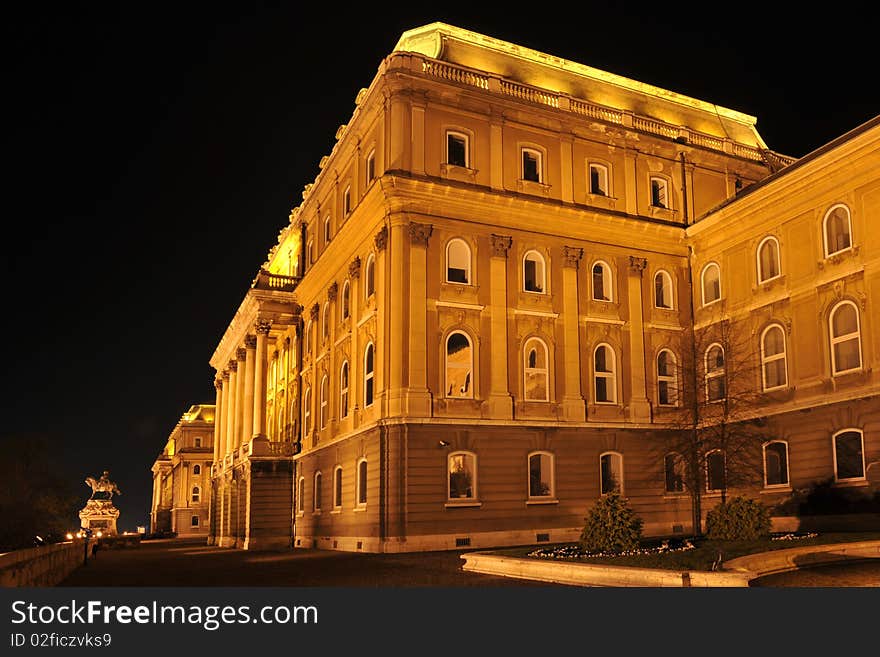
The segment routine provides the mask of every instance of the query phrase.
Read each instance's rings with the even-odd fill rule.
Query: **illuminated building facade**
[[[520,544],[577,539],[586,509],[606,490],[619,488],[645,522],[646,533],[660,535],[689,531],[690,498],[670,481],[657,445],[681,403],[675,366],[693,330],[727,318],[749,328],[762,377],[754,412],[767,427],[764,486],[750,491],[771,503],[820,478],[868,490],[880,473],[880,415],[875,301],[880,291],[877,231],[869,232],[869,218],[880,212],[880,126],[874,120],[799,161],[769,151],[750,116],[447,25],[434,24],[406,32],[356,100],[356,109],[269,253],[212,357],[217,390],[210,542],[252,548],[310,547],[381,552]],[[715,365],[702,394],[717,390]],[[716,350],[698,356],[721,364]]]
[[[211,490],[210,474],[213,452],[215,409],[213,405],[200,404],[192,406],[184,413],[167,440],[165,447],[152,466],[153,486],[150,520],[152,534],[174,532],[180,537],[209,536],[209,510]]]

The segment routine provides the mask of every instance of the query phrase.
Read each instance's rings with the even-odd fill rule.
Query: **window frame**
[[[541,338],[536,336],[531,336],[525,339],[522,352],[523,358],[523,400],[530,402],[550,402],[550,353],[549,348],[545,341]],[[543,399],[528,397],[528,382],[530,373],[540,375],[543,371],[545,396]],[[544,350],[544,361],[546,365],[544,368],[532,367],[529,366],[529,345],[536,341]]]
[[[201,489],[199,485],[195,485],[191,487],[191,503],[194,504],[200,503],[201,499]]]
[[[674,351],[666,347],[658,350],[655,360],[655,372],[657,379],[657,402],[658,406],[666,408],[675,408],[679,406],[679,395],[677,371],[677,357]],[[673,374],[660,375],[660,358],[663,353],[670,355],[667,359],[667,370],[671,366]],[[667,384],[667,398],[674,401],[664,403],[660,401],[661,397],[660,392],[662,382]]]
[[[370,150],[365,159],[365,164],[366,184],[369,185],[376,179],[376,170],[375,166],[376,154],[376,149],[374,148]]]
[[[347,278],[342,287],[340,308],[341,318],[342,322],[350,317],[350,291],[351,289],[350,282]]]
[[[823,252],[826,259],[852,249],[854,243],[852,225],[852,214],[850,208],[844,203],[835,203],[827,210],[823,218],[822,226],[823,242]],[[849,245],[833,252],[829,252],[828,229],[828,219],[837,208],[842,208],[845,210],[847,219],[847,230]]]
[[[333,237],[332,232],[332,226],[331,217],[329,213],[325,218],[323,223],[324,231],[324,238],[325,246],[331,242]]]
[[[312,510],[313,514],[320,514],[322,510],[322,496],[323,476],[321,470],[316,470],[313,476],[313,499]]]
[[[613,347],[605,341],[596,345],[593,351],[591,365],[593,373],[593,396],[595,404],[610,405],[617,405],[617,372],[616,353]],[[599,372],[596,369],[596,355],[600,348],[606,348],[610,352],[611,370]],[[610,389],[612,399],[608,400],[598,400],[597,379],[602,378],[606,380],[606,396]],[[608,365],[608,360],[606,356],[606,368]]]
[[[446,462],[447,503],[473,503],[478,501],[478,490],[477,486],[478,468],[477,454],[471,451],[465,450],[457,450],[448,454]],[[460,455],[471,459],[472,466],[471,481],[470,485],[471,491],[471,495],[467,497],[451,497],[452,487],[451,476],[453,472],[452,468],[453,458]]]
[[[722,291],[721,272],[720,265],[714,261],[709,262],[702,268],[700,277],[701,285],[701,306],[706,307],[718,302],[722,299]],[[718,297],[710,301],[706,301],[706,273],[711,268],[715,268],[718,273]]]
[[[651,175],[649,178],[649,190],[650,206],[653,208],[668,210],[672,210],[671,196],[670,191],[671,187],[669,179],[663,176],[657,175]],[[665,198],[666,204],[662,205],[658,203],[654,203],[655,198],[654,189],[654,182],[661,183],[658,187],[658,189],[662,190],[662,194]]]
[[[302,474],[298,479],[297,486],[297,492],[298,496],[297,503],[297,515],[301,515],[304,514],[305,504],[304,505],[305,489],[305,478]]]
[[[704,353],[704,365],[705,387],[706,403],[714,403],[722,401],[726,398],[728,394],[726,376],[726,354],[722,344],[715,342],[708,346]],[[709,353],[716,347],[720,349],[723,361],[723,366],[719,369],[710,369],[709,364]],[[721,377],[722,394],[719,398],[713,399],[710,395],[710,379]]]
[[[304,434],[308,435],[312,432],[311,419],[311,387],[307,385],[303,395],[303,399],[302,418]]]
[[[757,279],[759,284],[763,285],[779,278],[782,276],[781,259],[781,248],[778,239],[772,235],[767,235],[759,243],[756,252]],[[775,263],[776,273],[772,276],[765,278],[763,276],[762,249],[769,244],[773,244],[775,249]]]
[[[539,502],[556,500],[555,481],[555,457],[554,453],[546,450],[535,450],[527,453],[527,500],[530,502]],[[549,484],[549,489],[547,493],[535,495],[532,492],[532,470],[531,466],[532,458],[547,456],[549,460],[548,468],[549,474],[547,477]],[[541,470],[541,479],[545,478],[544,477],[543,467]]]
[[[522,181],[531,182],[539,184],[544,184],[543,164],[543,152],[535,147],[525,146],[520,146],[520,178]],[[527,154],[535,156],[536,166],[537,180],[526,177],[525,159]]]
[[[322,431],[328,427],[330,414],[329,403],[329,376],[325,373],[322,377],[319,390],[319,431]]]
[[[475,342],[467,332],[462,328],[454,328],[448,332],[443,342],[443,367],[444,379],[443,396],[448,399],[475,399],[476,395],[475,391],[476,383],[474,364],[476,360],[475,355]],[[449,359],[449,341],[456,334],[463,335],[468,342],[470,353],[470,360],[468,366],[468,373],[470,377],[468,385],[468,395],[460,395],[450,394],[449,370],[450,366]],[[463,365],[452,365],[453,369],[464,369]]]
[[[829,342],[831,354],[831,362],[832,376],[839,376],[863,370],[864,366],[864,361],[862,349],[861,330],[861,320],[858,305],[849,299],[842,299],[833,306],[829,314]],[[858,367],[838,371],[837,368],[835,345],[854,339],[857,341],[859,361]],[[845,305],[849,305],[854,309],[856,316],[856,329],[855,333],[850,333],[843,336],[835,336],[834,331],[834,319],[837,312]]]
[[[865,457],[865,451],[864,434],[863,430],[854,427],[850,427],[839,430],[832,435],[832,448],[834,475],[834,479],[835,483],[840,483],[859,482],[866,481],[867,477]],[[839,477],[839,468],[837,452],[837,440],[841,435],[852,433],[858,434],[860,443],[859,448],[861,459],[861,475],[854,477]]]
[[[337,512],[342,510],[343,506],[343,469],[341,465],[337,464],[334,468],[333,479],[333,510]]]
[[[447,129],[445,132],[445,152],[446,156],[445,163],[449,166],[453,166],[470,169],[470,135],[459,130]],[[460,138],[464,144],[464,164],[459,164],[451,161],[450,154],[450,138]]]
[[[365,347],[363,359],[364,360],[363,389],[364,409],[371,407],[375,401],[375,347],[373,342],[369,341]],[[372,367],[368,368],[368,356],[371,356],[372,363]],[[368,399],[368,390],[369,392],[369,402]]]
[[[194,464],[192,470],[192,475],[195,476],[200,476],[201,474],[201,465],[199,464]]]
[[[361,457],[356,464],[356,472],[355,509],[366,509],[368,498],[368,481],[367,477],[368,471],[368,461],[366,457]],[[364,472],[361,471],[363,467]],[[361,494],[363,491],[363,497]]]
[[[469,244],[463,239],[459,237],[453,237],[447,242],[445,250],[445,268],[444,279],[446,283],[458,285],[466,285],[471,286],[474,284],[472,274],[473,265],[472,262],[472,251]],[[465,250],[467,256],[466,260],[467,264],[465,271],[466,282],[450,280],[449,274],[450,268],[450,250],[453,245],[461,245]]]
[[[791,489],[790,481],[789,452],[789,446],[787,441],[779,439],[773,439],[763,443],[762,448],[763,482],[765,489]],[[767,451],[770,446],[775,444],[782,445],[784,449],[785,466],[784,470],[785,482],[773,484],[768,483]]]
[[[762,391],[766,392],[788,388],[787,348],[786,339],[786,333],[784,327],[777,323],[773,323],[764,328],[760,336],[759,348],[760,352],[761,369]],[[768,387],[766,365],[777,361],[783,360],[783,365],[784,383],[775,386]],[[782,350],[781,354],[766,355],[765,339],[771,330],[779,330],[782,336]]]
[[[707,452],[705,456],[705,492],[708,494],[718,494],[727,489],[726,482],[726,461],[724,453],[721,449],[714,449]],[[710,457],[716,454],[720,455],[721,461],[721,465],[722,487],[718,488],[710,488]]]
[[[614,303],[614,288],[612,271],[610,266],[605,260],[597,259],[590,268],[591,299],[594,301],[609,303]],[[601,270],[603,294],[606,286],[608,289],[607,298],[598,298],[596,295],[596,269],[598,266]]]
[[[375,295],[375,263],[376,259],[374,253],[370,253],[367,258],[365,269],[365,283],[364,287],[365,299],[367,301],[373,296]]]
[[[193,514],[192,516],[191,514],[191,528],[197,528],[201,526],[200,523],[200,517],[197,515]]]
[[[622,453],[615,450],[607,450],[599,454],[599,486],[600,496],[604,496],[613,492],[617,492],[620,496],[624,496],[624,458]],[[605,457],[616,457],[619,467],[620,480],[617,483],[617,489],[605,490],[605,479],[603,470],[603,466]],[[613,464],[614,459],[610,460]]]
[[[343,191],[342,196],[342,211],[343,218],[347,218],[351,213],[353,209],[352,196],[352,191],[351,184],[348,184]]]
[[[674,310],[675,306],[674,283],[671,275],[666,269],[660,269],[655,272],[654,279],[653,302],[655,308],[666,310]],[[661,285],[661,293],[664,297],[668,289],[669,302],[669,306],[662,306],[657,304],[657,284],[658,276],[663,282]]]
[[[350,412],[349,405],[350,375],[350,367],[347,359],[343,361],[340,367],[340,398],[339,402],[340,414],[340,420],[348,417]]]
[[[686,483],[685,479],[686,473],[686,465],[680,453],[676,452],[668,452],[664,457],[664,495],[676,495],[686,493]],[[670,488],[670,482],[669,473],[670,475],[669,461],[670,457],[674,458],[672,473],[678,480],[673,480],[673,488]],[[681,473],[677,472],[678,467],[682,469]],[[674,487],[677,482],[679,488]]]
[[[593,196],[598,196],[611,197],[610,174],[610,168],[607,164],[593,161],[589,161],[587,171],[587,185],[588,193]],[[594,169],[602,174],[600,177],[600,182],[604,182],[604,190],[595,191],[593,187],[593,173]]]
[[[545,258],[542,253],[535,249],[530,249],[523,253],[521,270],[522,276],[522,291],[531,294],[540,294],[544,295],[549,294],[547,282],[547,263]],[[536,256],[541,266],[541,287],[544,289],[536,290],[531,290],[526,288],[526,263],[532,254]],[[536,269],[536,287],[538,280]]]

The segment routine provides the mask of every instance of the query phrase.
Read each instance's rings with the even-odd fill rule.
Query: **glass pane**
[[[528,151],[523,151],[523,179],[536,182],[539,182],[539,174],[538,159],[536,155]]]
[[[527,400],[544,401],[548,399],[547,384],[547,376],[546,371],[539,371],[527,371],[525,378],[525,396]]]
[[[530,497],[548,496],[552,494],[550,481],[551,463],[550,455],[545,454],[535,454],[530,457],[529,462],[529,493]]]
[[[606,378],[597,376],[595,379],[596,395],[596,402],[605,402],[610,401],[608,394],[608,381]]]
[[[784,357],[764,364],[765,378],[765,384],[766,388],[771,388],[786,385],[787,381],[786,379],[785,362]]]
[[[675,454],[670,454],[665,457],[665,487],[667,492],[682,492],[684,489],[683,474],[683,465]]]
[[[670,376],[671,374],[669,364],[668,352],[663,351],[658,354],[658,376]]]
[[[595,372],[610,372],[610,370],[607,366],[607,361],[606,354],[607,347],[602,346],[596,349],[595,356]]]
[[[786,446],[782,443],[772,443],[765,447],[765,463],[766,481],[767,485],[783,485],[788,483]]]
[[[601,457],[601,493],[604,494],[614,491],[621,491],[620,485],[622,478],[620,470],[620,457],[615,454],[606,454]]]
[[[724,379],[720,376],[709,378],[708,383],[708,393],[709,401],[717,401],[723,399],[725,395]]]
[[[449,464],[449,495],[450,499],[473,498],[473,456],[460,454],[451,457]]]
[[[342,471],[337,469],[335,477],[335,491],[334,506],[342,506]]]
[[[608,300],[605,290],[605,284],[604,267],[600,264],[596,264],[593,268],[593,298],[599,300]]]
[[[724,459],[720,453],[712,453],[707,456],[707,490],[720,490],[724,488]]]
[[[840,372],[861,368],[859,349],[859,342],[858,337],[839,342],[834,345],[835,367],[835,372]]]
[[[839,307],[834,314],[832,322],[833,330],[833,337],[842,337],[856,332],[858,328],[857,312],[855,307],[849,304],[846,304]]]
[[[827,237],[829,253],[834,253],[850,247],[850,242],[848,213],[842,208],[836,208],[827,221]]]
[[[764,338],[764,356],[767,357],[784,353],[784,337],[781,329],[777,327],[773,327],[766,332]]]
[[[862,436],[857,432],[847,432],[837,436],[835,439],[837,474],[837,479],[858,478],[864,477],[862,447]]]
[[[672,404],[670,394],[669,383],[666,381],[659,381],[658,386],[658,400],[661,405],[668,405]]]
[[[456,166],[467,167],[466,152],[466,142],[464,138],[458,135],[448,134],[448,163]]]
[[[367,499],[367,461],[362,461],[359,466],[358,495],[358,502],[361,504],[365,504]]]

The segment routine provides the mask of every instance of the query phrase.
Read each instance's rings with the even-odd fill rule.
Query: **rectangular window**
[[[367,158],[366,165],[366,169],[367,183],[372,182],[375,178],[375,152],[371,152]]]
[[[590,164],[590,194],[606,196],[608,195],[608,174],[606,166],[595,164]]]
[[[539,183],[542,182],[541,177],[541,156],[540,152],[530,149],[522,149],[522,179]]]
[[[667,181],[661,178],[651,178],[651,205],[655,207],[664,208],[668,208]]]
[[[447,135],[447,163],[451,165],[463,167],[468,167],[468,138],[464,134],[449,132]]]
[[[344,192],[343,197],[343,210],[344,216],[348,216],[351,211],[351,191],[350,187],[347,187]]]

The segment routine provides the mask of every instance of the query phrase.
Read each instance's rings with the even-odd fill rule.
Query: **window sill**
[[[476,178],[477,170],[464,166],[447,163],[441,163],[440,167],[441,177],[447,179],[461,182],[474,183]]]
[[[855,478],[842,480],[838,480],[834,482],[834,486],[842,488],[855,487],[867,487],[869,483],[866,477],[862,477],[860,478]]]
[[[525,501],[526,505],[546,505],[559,504],[559,500],[555,498],[546,499],[536,498],[531,498]]]
[[[342,513],[342,509],[340,508],[333,508],[335,509],[330,512],[331,515],[337,515]]]
[[[517,191],[549,197],[549,194],[551,186],[542,182],[523,179],[517,179]]]
[[[444,504],[445,508],[477,508],[482,506],[482,502],[474,500],[469,501],[450,501]]]
[[[686,498],[690,497],[686,491],[666,491],[663,495],[663,499],[672,500],[677,500]]]
[[[784,493],[793,491],[790,484],[785,484],[781,485],[767,485],[759,491],[759,494],[765,494]]]
[[[353,509],[353,512],[357,513],[358,512],[364,512],[367,510],[365,505],[361,506],[358,506]]]
[[[314,516],[318,516],[322,515],[322,514],[321,510],[316,510],[312,512],[313,517]]]

